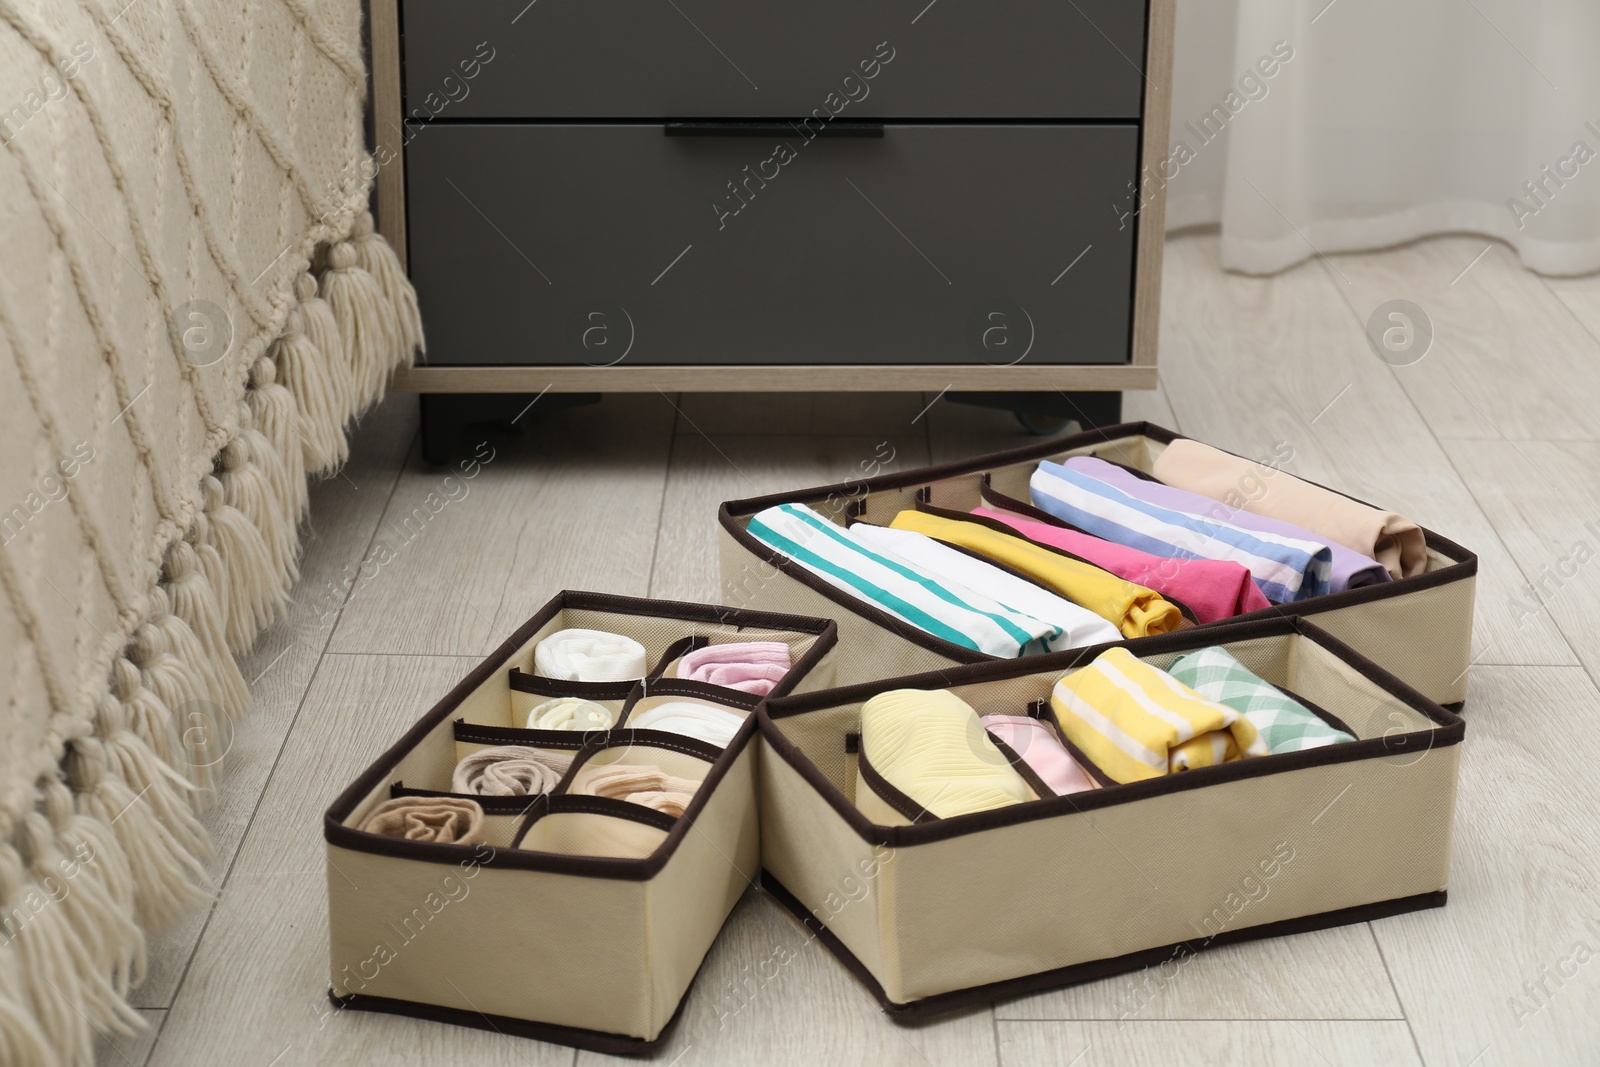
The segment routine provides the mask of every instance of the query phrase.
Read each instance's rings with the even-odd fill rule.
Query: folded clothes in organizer
[[[788,644],[778,641],[714,643],[682,655],[675,672],[676,677],[715,685],[761,696],[766,696],[791,668],[791,657]]]
[[[719,747],[726,747],[745,721],[745,716],[735,711],[688,701],[667,701],[637,713],[628,719],[625,725],[630,729],[649,729],[676,733],[695,738]]]
[[[1028,785],[989,738],[974,710],[963,700],[948,691],[892,690],[871,698],[861,708],[860,752],[879,776],[925,811],[942,819],[1019,803],[1029,799]]]
[[[682,815],[700,785],[699,781],[669,775],[654,765],[614,764],[602,765],[586,764],[577,771],[567,791],[567,795],[589,795],[618,799],[648,807],[675,817]]]
[[[1394,578],[1420,574],[1428,568],[1425,534],[1416,523],[1392,512],[1385,512],[1335,492],[1193,440],[1179,438],[1168,444],[1157,457],[1151,472],[1163,482],[1260,515],[1295,524],[1381,563]]]
[[[543,702],[530,710],[525,721],[527,729],[582,731],[607,729],[615,723],[617,717],[615,712],[603,705],[583,698],[571,697],[562,697]]]
[[[1198,623],[1208,623],[1270,607],[1270,603],[1253,582],[1248,570],[1234,561],[1203,559],[1199,560],[1157,556],[1075,530],[1055,526],[989,507],[978,507],[971,514],[1005,524],[1029,540],[1076,555],[1124,579],[1149,588],[1190,608]]]
[[[1390,576],[1384,565],[1331,539],[1325,534],[1281,520],[1251,513],[1201,494],[1152,481],[1114,464],[1091,457],[1076,457],[1065,462],[1067,467],[1090,475],[1161,506],[1202,518],[1223,522],[1248,531],[1263,532],[1326,545],[1330,552],[1329,592],[1335,593],[1389,581]]]
[[[379,803],[356,828],[361,831],[409,840],[442,844],[478,844],[484,840],[484,813],[478,802],[462,798],[418,797],[398,797]]]
[[[534,673],[542,677],[572,681],[595,682],[627,681],[643,677],[648,669],[646,649],[639,642],[623,635],[593,629],[571,628],[553,633],[538,642],[534,651]]]
[[[804,505],[785,504],[765,509],[751,518],[747,532],[831,585],[915,627],[963,647],[1006,659],[1046,649],[1061,634],[1057,626],[1002,606],[981,591],[959,586],[919,573],[918,567],[890,552],[874,550]]]
[[[981,722],[987,732],[997,738],[1018,755],[1043,784],[1058,796],[1097,788],[1098,784],[1070,754],[1047,722],[1027,716],[993,714],[982,717]]]
[[[979,590],[1004,606],[1052,624],[1060,630],[1060,634],[1046,643],[1050,652],[1121,640],[1119,628],[1103,617],[1052,592],[921,533],[855,522],[848,530],[853,538],[877,550],[892,553],[916,566],[924,574],[965,588]]]
[[[1179,608],[1150,589],[1130,582],[1096,566],[975,523],[949,519],[923,512],[901,511],[890,524],[894,529],[911,530],[974,552],[1019,571],[1046,587],[1110,621],[1125,638],[1164,633],[1179,628],[1183,621]]]
[[[493,746],[474,751],[459,761],[452,773],[451,792],[491,796],[528,796],[551,792],[571,765],[572,754],[521,746]]]
[[[1207,699],[1164,672],[1141,661],[1123,648],[1112,648],[1099,655],[1090,665],[1062,676],[1053,687],[1051,703],[1065,736],[1111,779],[1123,784],[1236,759],[1268,754],[1266,745],[1249,719],[1229,706]]]
[[[1040,462],[1030,478],[1030,495],[1036,507],[1092,534],[1154,554],[1187,559],[1230,559],[1246,567],[1259,588],[1270,601],[1285,603],[1328,593],[1331,570],[1331,553],[1326,544],[1241,529],[1228,523],[1204,519],[1154,504],[1141,493],[1133,493],[1087,473],[1045,460]]]
[[[1270,753],[1292,752],[1356,740],[1353,735],[1330,724],[1291,696],[1252,673],[1230,653],[1220,646],[1213,646],[1178,657],[1167,669],[1171,676],[1207,698],[1229,706],[1247,717],[1257,729]]]

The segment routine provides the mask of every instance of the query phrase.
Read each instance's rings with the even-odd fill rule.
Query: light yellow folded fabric
[[[615,724],[617,713],[600,704],[586,699],[574,697],[562,697],[543,702],[529,711],[526,720],[526,728],[533,729],[578,731],[603,730]]]
[[[861,753],[877,773],[921,808],[941,819],[1023,802],[1030,795],[1027,784],[988,737],[975,710],[948,691],[892,690],[872,698],[862,708]]]
[[[1095,764],[1117,783],[1140,781],[1187,769],[1268,754],[1255,726],[1236,710],[1205,698],[1162,671],[1142,662],[1123,648],[1111,648],[1088,665],[1057,680],[1050,701],[1065,735]]]
[[[1154,591],[1128,581],[1094,565],[1074,559],[1028,541],[980,525],[910,510],[900,512],[891,523],[893,528],[915,531],[982,555],[1012,568],[1051,590],[1113,623],[1126,638],[1164,633],[1179,627],[1184,619],[1178,607]]]
[[[1181,439],[1171,442],[1156,459],[1151,473],[1167,485],[1208,496],[1231,507],[1298,526],[1382,563],[1394,579],[1426,571],[1427,557],[1424,533],[1416,523],[1392,512],[1385,512],[1275,469],[1263,470],[1258,464],[1194,440]]]

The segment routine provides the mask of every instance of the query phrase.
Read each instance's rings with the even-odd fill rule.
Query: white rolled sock
[[[726,747],[745,721],[745,717],[739,713],[716,707],[684,701],[659,704],[633,716],[625,724],[627,728],[651,729],[676,733],[695,738],[720,747]]]
[[[643,677],[648,669],[645,646],[623,635],[593,629],[571,628],[551,634],[538,643],[534,651],[535,675],[569,681],[598,682],[628,681]]]
[[[617,714],[597,702],[575,697],[563,697],[544,702],[531,709],[526,718],[526,729],[536,729],[581,731],[606,729],[613,725]]]

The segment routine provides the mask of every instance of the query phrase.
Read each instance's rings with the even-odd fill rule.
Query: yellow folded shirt
[[[893,690],[872,698],[862,708],[860,753],[879,775],[922,808],[940,819],[1021,803],[1030,796],[1027,784],[990,739],[973,707],[947,691]]]
[[[900,512],[890,525],[897,529],[912,530],[987,557],[1012,568],[1053,591],[1111,621],[1126,638],[1164,633],[1179,628],[1183,617],[1178,607],[1152,590],[1126,580],[1092,564],[1068,557],[1032,542],[972,523],[910,510]]]
[[[1050,701],[1065,735],[1113,780],[1124,783],[1148,779],[1183,770],[1268,754],[1255,726],[1236,710],[1205,698],[1161,670],[1144,663],[1123,648],[1109,648],[1089,665],[1057,679]]]

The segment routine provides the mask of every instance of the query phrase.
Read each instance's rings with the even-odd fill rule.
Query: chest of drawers
[[[800,389],[1077,393],[1154,387],[1163,201],[1148,169],[1165,140],[1172,0],[619,0],[371,0],[379,227],[407,260],[429,332],[428,364],[400,372],[395,385],[427,394]]]

